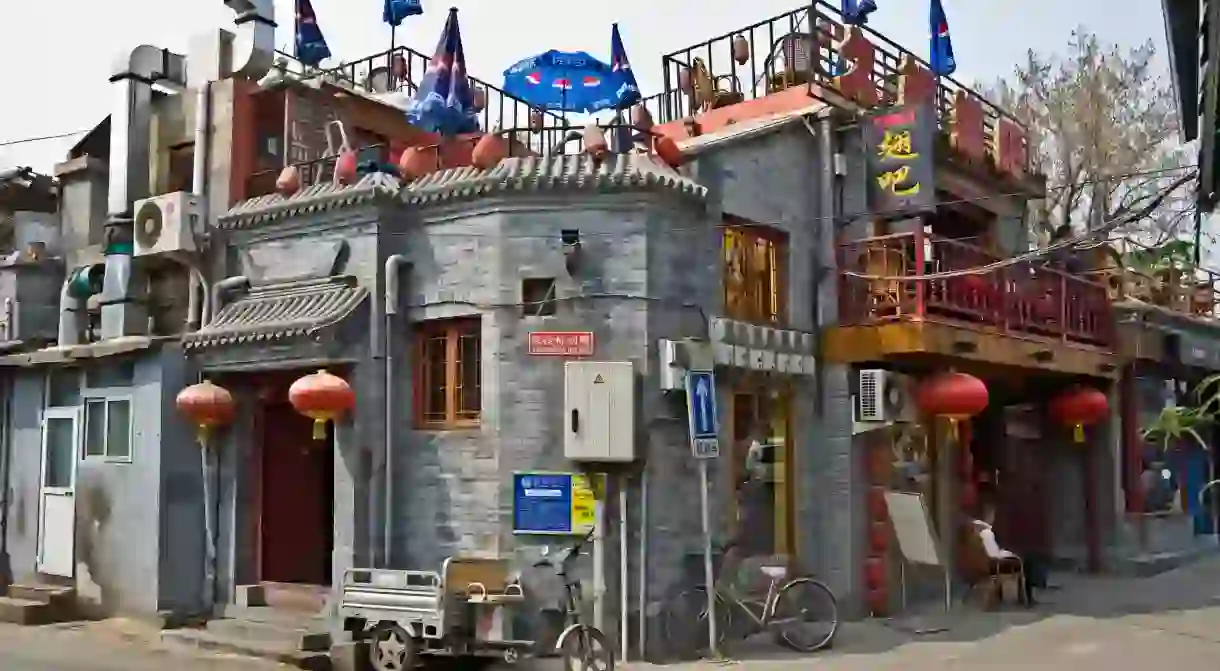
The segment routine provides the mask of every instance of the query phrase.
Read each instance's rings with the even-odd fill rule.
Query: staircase
[[[325,617],[311,613],[260,606],[227,605],[222,618],[211,620],[202,627],[166,630],[162,632],[162,640],[167,643],[191,646],[202,649],[261,658],[296,667],[316,671],[330,670],[330,651],[331,641]]]
[[[24,625],[43,625],[77,619],[74,589],[37,584],[13,584],[8,587],[6,596],[0,597],[0,622]]]

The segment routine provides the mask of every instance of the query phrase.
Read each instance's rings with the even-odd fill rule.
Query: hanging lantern
[[[293,195],[301,189],[301,181],[299,167],[290,165],[283,168],[276,181],[276,188],[277,192],[286,197]]]
[[[229,424],[234,418],[236,409],[233,397],[228,390],[205,379],[204,381],[182,389],[177,396],[175,402],[178,411],[188,418],[197,428],[201,443],[206,444],[206,439],[212,429]]]
[[[870,551],[881,556],[888,550],[891,536],[891,532],[888,524],[884,521],[878,520],[874,520],[870,525],[868,538]]]
[[[344,150],[336,157],[333,180],[336,184],[343,185],[349,185],[355,183],[358,173],[358,160],[356,152],[349,150]]]
[[[673,138],[665,135],[657,135],[654,140],[654,150],[658,157],[668,166],[675,169],[679,167],[685,163],[686,157]]]
[[[539,133],[543,130],[544,124],[544,116],[541,110],[534,109],[530,111],[529,122],[529,128],[534,133]]]
[[[393,78],[400,81],[406,79],[407,73],[407,61],[403,53],[399,52],[394,54],[391,59],[391,74]]]
[[[314,440],[323,440],[326,436],[326,423],[336,419],[354,408],[355,396],[349,384],[343,379],[324,370],[319,371],[296,380],[289,389],[289,400],[297,412],[314,420],[313,435]]]
[[[1110,412],[1107,396],[1096,388],[1078,385],[1053,398],[1048,405],[1048,412],[1051,418],[1060,423],[1072,427],[1074,441],[1078,443],[1083,442],[1085,438],[1084,427],[1096,424],[1106,418]]]
[[[412,181],[432,172],[437,169],[439,161],[439,151],[437,147],[429,147],[413,146],[405,149],[400,156],[398,164],[400,177],[405,181]]]
[[[969,374],[954,372],[949,372],[935,375],[921,382],[916,393],[916,402],[922,413],[929,416],[946,418],[950,421],[951,435],[956,441],[958,422],[972,418],[987,407],[989,400],[988,389],[983,381]]]
[[[492,168],[499,164],[501,160],[508,157],[509,153],[507,143],[498,132],[485,133],[476,144],[472,152],[472,166],[485,170]]]
[[[886,585],[888,576],[884,560],[880,557],[873,556],[866,559],[865,564],[865,575],[867,587],[871,590],[877,590],[884,589]]]
[[[471,109],[476,113],[482,112],[486,105],[486,91],[481,87],[477,86],[472,88],[472,105]]]
[[[745,37],[741,35],[737,35],[732,42],[732,55],[735,62],[740,65],[744,65],[750,59],[750,46]]]
[[[609,149],[608,143],[605,134],[597,123],[590,123],[582,130],[582,138],[585,150],[590,156],[596,160],[600,160],[604,158]]]

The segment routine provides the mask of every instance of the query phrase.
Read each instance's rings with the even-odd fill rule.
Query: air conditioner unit
[[[913,380],[909,376],[882,369],[863,369],[859,374],[857,400],[857,419],[862,422],[917,422],[918,416],[913,397]]]
[[[194,252],[196,248],[195,232],[197,228],[200,211],[199,200],[195,195],[184,192],[175,192],[138,201],[135,206],[134,229],[134,255],[143,256],[184,252]]]

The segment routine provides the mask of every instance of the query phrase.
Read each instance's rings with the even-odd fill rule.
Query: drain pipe
[[[399,284],[401,272],[407,261],[401,254],[394,254],[386,259],[384,269],[384,298],[383,302],[384,320],[383,336],[384,340],[384,388],[383,392],[385,405],[384,424],[383,549],[383,560],[386,568],[392,568],[392,537],[394,526],[394,478],[393,463],[394,407],[393,329],[394,317],[398,314],[399,300]]]
[[[199,219],[205,229],[208,223],[209,202],[208,174],[211,116],[211,82],[206,80],[197,83],[192,176],[192,194],[197,197],[199,212]],[[208,302],[201,299],[201,292],[207,292],[206,280],[197,262],[189,262],[187,266],[189,277],[188,316],[187,331],[195,331],[204,323],[204,305]],[[199,235],[205,231],[193,231],[193,235]]]

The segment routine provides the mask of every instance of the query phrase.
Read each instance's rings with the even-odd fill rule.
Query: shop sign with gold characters
[[[864,124],[864,136],[870,185],[869,193],[870,211],[880,214],[905,214],[934,208],[936,201],[934,174],[935,115],[929,105],[922,104],[891,108],[868,115]]]

